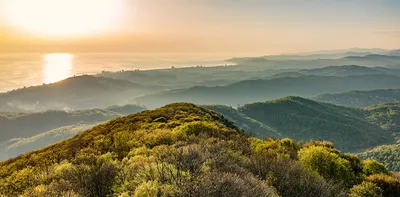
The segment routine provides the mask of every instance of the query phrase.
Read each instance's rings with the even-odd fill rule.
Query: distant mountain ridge
[[[347,92],[332,94],[324,94],[313,97],[313,99],[324,102],[353,107],[366,107],[383,103],[398,102],[400,101],[400,89],[379,89],[375,90],[370,90],[364,91],[358,90]]]
[[[378,75],[360,75],[339,77],[333,76],[310,76],[288,77],[278,78],[267,80],[257,79],[259,80],[247,80],[225,86],[209,87],[203,87],[199,86],[186,89],[166,91],[161,93],[140,97],[135,100],[139,103],[147,106],[150,108],[161,106],[168,103],[180,101],[186,102],[190,102],[198,104],[218,104],[234,106],[260,101],[271,100],[291,95],[306,97],[310,97],[325,93],[335,93],[356,90],[367,90],[385,88],[395,88],[400,87],[400,77],[391,75],[376,74]]]
[[[319,68],[327,66],[354,65],[374,67],[375,66],[390,67],[394,68],[400,66],[400,56],[398,56],[396,52],[392,53],[389,52],[380,54],[370,53],[355,53],[333,54],[329,55],[325,54],[320,55],[316,54],[305,56],[284,56],[286,55],[269,57],[268,56],[254,57],[233,58],[226,61],[235,63],[242,66],[249,66],[261,68],[278,69],[294,69]]]
[[[86,76],[80,76],[72,77],[62,81],[50,84],[19,89],[5,93],[0,93],[0,111],[7,112],[17,111],[21,112],[28,111],[40,111],[48,109],[56,109],[61,110],[68,109],[77,110],[75,109],[101,108],[117,104],[123,105],[128,98],[133,98],[148,93],[154,92],[161,89],[154,87],[149,87],[127,81],[108,78],[85,75]]]

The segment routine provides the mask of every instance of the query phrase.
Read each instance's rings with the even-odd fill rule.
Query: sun
[[[121,21],[123,17],[124,7],[127,0],[0,0],[2,3],[2,9],[1,11],[6,22],[13,26],[26,31],[27,32],[47,36],[62,37],[79,36],[111,30]]]
[[[73,61],[73,56],[69,54],[48,54],[43,57],[43,58],[45,62],[44,75],[44,77],[43,82],[47,84],[56,82],[67,78],[70,77]]]

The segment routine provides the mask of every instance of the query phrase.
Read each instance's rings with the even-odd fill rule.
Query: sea
[[[230,64],[231,63],[224,61],[233,57],[226,54],[217,55],[213,54],[188,54],[158,53],[148,53],[144,54],[140,53],[59,53],[23,54],[19,53],[17,54],[0,54],[0,92],[6,92],[14,89],[45,84],[56,82],[75,75],[96,74],[105,71],[140,70],[158,69],[175,67],[208,66],[214,66]]]

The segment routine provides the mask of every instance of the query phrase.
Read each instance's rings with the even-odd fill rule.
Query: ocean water
[[[0,93],[19,88],[51,83],[76,75],[87,74],[95,74],[104,71],[114,71],[140,69],[141,70],[176,67],[182,67],[202,65],[205,66],[212,66],[230,64],[224,60],[231,58],[233,56],[225,55],[199,54],[145,54],[111,53],[93,54],[89,53],[81,54],[51,54],[0,54]]]

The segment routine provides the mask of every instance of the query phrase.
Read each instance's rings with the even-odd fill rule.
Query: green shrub
[[[376,184],[369,182],[365,182],[365,181],[361,183],[361,184],[353,186],[350,190],[350,192],[349,197],[383,197],[383,192],[381,188],[379,188]]]

